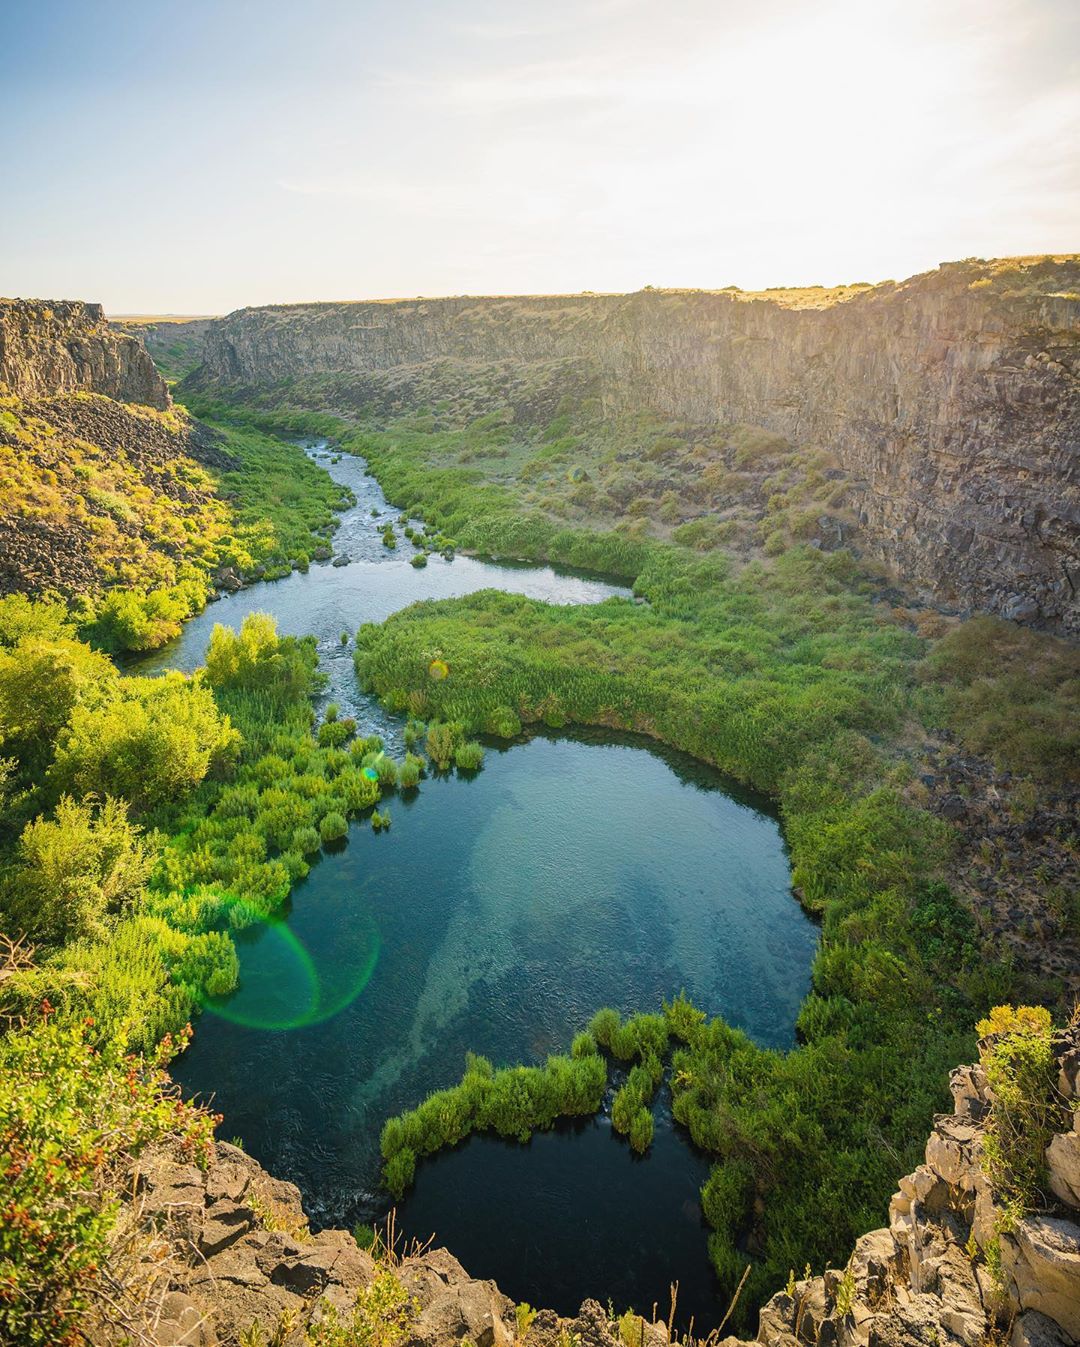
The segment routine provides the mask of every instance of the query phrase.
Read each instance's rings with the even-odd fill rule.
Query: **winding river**
[[[683,988],[708,1013],[721,1013],[766,1046],[788,1047],[816,945],[817,932],[793,898],[782,832],[767,802],[687,757],[630,736],[584,731],[531,737],[508,748],[491,746],[480,774],[427,779],[412,800],[392,800],[393,828],[382,835],[354,822],[346,842],[325,851],[278,920],[240,935],[241,987],[223,1003],[207,1007],[177,1074],[186,1090],[213,1097],[232,1135],[273,1172],[298,1183],[315,1222],[342,1225],[380,1217],[387,1205],[378,1185],[378,1133],[385,1118],[459,1078],[466,1049],[483,1052],[499,1064],[537,1061],[561,1049],[600,1005],[649,1010]],[[665,1090],[660,1091],[653,1148],[639,1160],[612,1131],[607,1113],[516,1145],[481,1136],[420,1165],[415,1187],[398,1209],[398,1229],[448,1245],[474,1276],[495,1278],[509,1296],[573,1313],[586,1295],[650,1312],[654,1301],[666,1312],[670,1282],[679,1280],[679,1318],[706,1332],[719,1318],[698,1195],[709,1165],[672,1122]],[[215,621],[237,626],[249,611],[271,612],[283,633],[316,635],[332,699],[400,754],[402,724],[358,690],[342,635],[422,598],[451,596],[494,587],[558,603],[630,602],[629,591],[598,579],[541,566],[502,565],[463,557],[412,568],[408,543],[389,553],[378,530],[396,515],[360,462],[315,442],[307,451],[356,496],[333,541],[349,564],[323,565],[225,597],[187,625],[177,642],[139,663],[140,671],[200,665]]]

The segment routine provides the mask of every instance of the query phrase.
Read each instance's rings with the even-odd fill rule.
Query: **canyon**
[[[633,294],[429,299],[277,306],[241,310],[205,327],[202,366],[189,378],[203,391],[285,399],[380,420],[435,404],[462,419],[509,405],[518,423],[549,421],[567,391],[598,397],[606,410],[643,406],[675,421],[705,426],[748,424],[833,455],[849,481],[849,506],[861,549],[885,564],[907,591],[955,612],[987,611],[1066,635],[1080,630],[1080,258],[1069,257],[952,263],[906,281],[828,291],[643,291]]]
[[[946,609],[990,611],[1065,634],[1080,632],[1077,445],[1080,428],[1080,306],[1076,260],[1046,259],[1013,265],[962,263],[899,285],[855,288],[839,297],[648,292],[630,296],[435,300],[243,310],[188,334],[203,352],[189,387],[263,402],[323,407],[384,421],[440,397],[463,419],[509,404],[521,423],[552,419],[568,387],[616,409],[644,405],[681,422],[754,425],[834,454],[848,474],[862,549],[889,562],[899,582]],[[845,1267],[797,1278],[763,1305],[757,1341],[772,1347],[977,1347],[1007,1340],[1011,1347],[1073,1347],[1080,1338],[1080,1143],[1076,1131],[1080,1043],[1075,1025],[1053,1039],[1060,1102],[1073,1120],[1056,1130],[1045,1155],[1050,1188],[1042,1207],[1007,1228],[981,1159],[996,1099],[982,1065],[957,1068],[952,1077],[953,1113],[936,1118],[923,1165],[901,1180],[885,1227],[861,1237]],[[162,1347],[302,1340],[323,1302],[347,1311],[378,1275],[375,1262],[343,1230],[310,1234],[298,1191],[221,1141],[205,1173],[176,1155],[148,1154],[130,1176],[124,1228],[154,1237],[149,1321],[139,1329]],[[0,392],[41,421],[110,457],[125,453],[148,482],[177,454],[227,467],[210,434],[184,423],[185,442],[138,407],[169,412],[171,395],[138,337],[111,329],[97,304],[2,301],[0,305]],[[615,1321],[594,1301],[570,1319],[542,1310],[523,1333],[513,1305],[491,1282],[475,1281],[447,1251],[414,1249],[393,1267],[414,1301],[409,1347],[509,1347],[527,1336],[530,1347],[663,1347],[670,1335],[662,1323]],[[25,572],[5,586],[20,592],[60,589],[62,577]],[[0,440],[17,460],[25,442],[13,432]],[[1000,1269],[989,1270],[989,1247],[1000,1251]]]

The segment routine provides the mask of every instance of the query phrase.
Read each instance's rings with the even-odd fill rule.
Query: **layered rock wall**
[[[140,339],[109,328],[100,305],[74,301],[0,300],[0,389],[24,398],[52,397],[71,392],[92,392],[120,401],[147,405],[160,410],[170,406],[170,393]]]
[[[666,416],[703,425],[751,423],[834,453],[852,480],[865,545],[915,590],[946,606],[990,611],[1080,634],[1080,260],[1020,259],[1014,265],[957,263],[902,283],[865,288],[836,303],[810,307],[764,293],[643,291],[632,295],[441,299],[243,309],[209,327],[201,382],[260,390],[316,376],[332,398],[334,380],[350,380],[377,407],[379,386],[402,381],[403,372],[438,369],[440,383],[474,380],[490,367],[588,370],[608,406],[646,405]]]

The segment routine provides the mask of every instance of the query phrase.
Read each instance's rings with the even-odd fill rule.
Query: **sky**
[[[647,285],[748,288],[898,279],[961,257],[1080,251],[1080,5],[1074,0],[290,0],[0,0],[0,124],[5,128],[0,197],[0,295],[100,300],[110,313],[223,313],[247,304],[448,294],[632,291]]]

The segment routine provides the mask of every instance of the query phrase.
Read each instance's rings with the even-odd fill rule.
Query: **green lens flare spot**
[[[430,662],[428,671],[431,678],[436,681],[443,681],[448,677],[450,670],[446,662],[441,659],[437,658]]]
[[[381,940],[373,919],[366,917],[355,924],[346,942],[337,937],[320,961],[316,959],[283,918],[259,922],[234,935],[241,965],[237,989],[224,997],[205,996],[201,1001],[204,1011],[232,1023],[251,1029],[285,1031],[315,1025],[338,1015],[364,991],[377,965]]]

